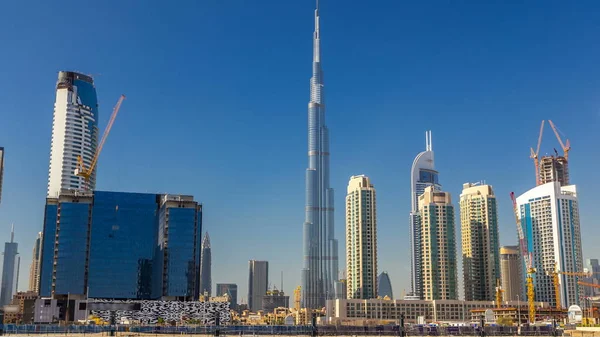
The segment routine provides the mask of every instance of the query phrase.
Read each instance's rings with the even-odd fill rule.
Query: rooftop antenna
[[[14,224],[13,222],[11,229],[11,243],[15,242],[14,241]]]

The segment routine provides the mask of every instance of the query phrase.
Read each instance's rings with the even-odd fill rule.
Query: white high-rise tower
[[[441,187],[438,181],[438,173],[434,168],[434,155],[432,145],[432,136],[431,131],[426,131],[426,150],[418,154],[414,160],[411,171],[411,210],[409,218],[411,251],[411,298],[415,298],[419,299],[423,298],[422,262],[421,231],[421,226],[419,216],[419,209],[418,204],[419,198],[424,192],[427,187],[432,186],[435,191],[439,191]]]
[[[86,167],[90,166],[97,148],[98,136],[98,108],[96,92],[93,79],[89,76],[74,72],[60,71],[56,88],[56,98],[54,112],[48,186],[48,197],[56,197],[62,189],[71,189],[80,190],[86,187],[85,179],[74,174],[77,167],[77,158],[81,156]],[[95,169],[90,178],[88,188],[95,189],[96,173]]]

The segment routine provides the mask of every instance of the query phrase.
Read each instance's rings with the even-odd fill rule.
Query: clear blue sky
[[[58,70],[74,70],[94,75],[100,104],[100,125],[102,130],[120,93],[128,95],[99,161],[97,189],[106,190],[192,194],[205,205],[205,229],[210,232],[213,251],[213,282],[238,282],[241,298],[247,296],[247,259],[269,259],[272,283],[280,284],[280,271],[284,271],[286,292],[299,284],[307,143],[306,131],[314,5],[312,0],[210,1],[3,1],[0,6],[0,146],[6,147],[6,165],[0,217],[0,243],[9,239],[10,224],[14,222],[22,256],[20,289],[26,288],[32,246],[36,233],[41,230],[47,181],[55,82]],[[328,109],[327,122],[331,132],[332,185],[336,190],[336,233],[344,248],[344,200],[347,181],[352,174],[369,174],[378,192],[379,270],[388,270],[397,297],[409,285],[408,215],[410,204],[409,172],[414,156],[425,147],[424,130],[433,129],[433,144],[442,185],[457,201],[463,182],[485,180],[494,186],[499,197],[501,244],[516,244],[516,234],[508,192],[522,193],[534,185],[534,172],[528,149],[535,144],[540,120],[551,118],[571,140],[571,178],[579,187],[585,257],[600,257],[595,238],[600,234],[599,217],[593,208],[600,202],[599,190],[600,58],[600,4],[596,1],[489,1],[429,1],[412,3],[392,0],[360,1],[322,0],[322,44]],[[550,152],[559,145],[548,128],[541,153]]]

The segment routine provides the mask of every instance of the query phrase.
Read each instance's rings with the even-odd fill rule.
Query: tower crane
[[[109,121],[105,130],[97,147],[96,151],[88,168],[86,168],[81,155],[77,157],[78,162],[77,167],[74,173],[76,175],[85,178],[85,190],[90,189],[89,181],[93,173],[97,163],[100,153],[107,138],[109,134],[113,124],[119,111],[122,103],[126,96],[122,94],[116,104],[110,117]]]
[[[536,270],[532,264],[532,254],[528,251],[526,239],[521,223],[518,210],[516,199],[514,192],[511,192],[510,195],[513,205],[513,209],[515,216],[521,252],[525,262],[526,270],[527,278],[526,276],[527,296],[528,301],[529,323],[532,324],[535,322],[535,316],[536,312],[535,303],[535,293],[533,281],[533,276],[536,272]]]
[[[501,308],[502,304],[504,290],[502,289],[500,279],[497,279],[496,294],[496,306],[497,308]]]
[[[556,300],[556,308],[561,309],[560,287],[559,280],[559,275],[573,276],[578,277],[589,277],[595,273],[591,272],[570,272],[562,271],[558,270],[558,266],[556,266],[554,271],[547,273],[552,277]],[[588,285],[583,283],[579,280],[578,284]]]
[[[531,153],[529,157],[533,159],[535,167],[536,185],[540,185],[540,178],[539,161],[538,157],[542,140],[543,132],[545,121],[546,120],[542,120],[539,133],[536,151],[534,152],[533,148],[530,149]]]
[[[560,136],[557,128],[551,120],[548,120],[549,123],[558,141],[559,142],[564,153],[564,157],[567,161],[568,163],[568,154],[571,148],[570,144],[570,140],[569,142],[568,138],[564,144]]]
[[[297,312],[301,311],[300,310],[301,302],[301,286],[298,286],[294,291],[294,306]]]

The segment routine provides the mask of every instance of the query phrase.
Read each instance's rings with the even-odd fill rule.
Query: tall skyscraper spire
[[[306,171],[306,195],[305,220],[303,228],[303,240],[304,262],[302,273],[302,306],[308,308],[321,308],[325,306],[325,300],[334,298],[333,283],[337,280],[338,270],[338,243],[335,239],[333,218],[334,208],[333,189],[329,187],[329,140],[328,129],[325,123],[325,106],[323,88],[323,75],[321,66],[319,1],[315,10],[315,29],[313,39],[313,57],[312,76],[310,80],[310,100],[308,108],[308,148],[309,165]]]

